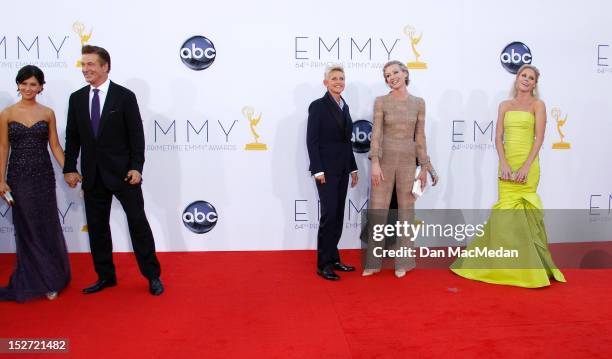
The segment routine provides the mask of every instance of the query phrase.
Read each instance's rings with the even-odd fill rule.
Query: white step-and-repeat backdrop
[[[382,77],[382,65],[392,58],[405,62],[411,69],[410,92],[425,99],[427,106],[427,138],[430,155],[442,181],[417,202],[417,208],[488,208],[496,201],[497,156],[494,147],[494,126],[498,103],[508,97],[515,76],[508,71],[521,62],[531,62],[541,70],[540,89],[548,114],[546,138],[541,153],[541,179],[539,191],[546,208],[604,210],[582,219],[594,223],[610,221],[612,159],[612,4],[607,1],[460,1],[310,1],[306,2],[246,1],[215,2],[187,1],[109,1],[99,4],[60,0],[4,3],[0,15],[0,106],[4,107],[18,101],[14,79],[19,67],[34,63],[44,70],[48,82],[38,100],[55,110],[63,140],[68,95],[85,84],[78,63],[82,43],[104,46],[112,56],[111,79],[133,90],[138,98],[146,136],[146,158],[143,187],[148,215],[160,251],[303,249],[316,247],[318,208],[316,189],[309,175],[305,136],[308,103],[324,94],[323,71],[327,62],[342,63],[346,70],[347,87],[344,96],[350,106],[354,122],[355,148],[361,182],[349,192],[342,248],[358,247],[360,212],[368,206],[369,166],[365,150],[375,97],[388,92]],[[59,215],[70,251],[89,251],[82,194],[64,184],[60,169],[56,168]],[[115,251],[131,251],[125,217],[119,204],[114,202],[111,222]],[[14,252],[14,236],[10,207],[0,204],[0,252]]]

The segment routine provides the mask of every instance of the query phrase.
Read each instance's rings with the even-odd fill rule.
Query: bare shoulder
[[[41,109],[47,118],[50,119],[55,117],[54,111],[49,107],[43,105],[39,105],[41,106]]]
[[[504,112],[508,111],[511,106],[512,100],[503,100],[505,101],[501,101],[498,108],[500,112],[504,113]]]
[[[546,111],[546,106],[543,100],[538,99],[534,101],[533,106],[534,110],[536,111],[540,110],[541,111]]]
[[[13,104],[9,106],[0,111],[2,114],[9,115],[14,111],[17,105],[18,104]]]
[[[54,114],[53,110],[50,108],[46,106],[39,103],[37,103],[35,108],[34,110],[36,117],[40,120],[44,120],[45,122],[49,122],[53,118]]]
[[[13,104],[0,111],[0,121],[4,122],[8,122],[9,119],[14,109],[15,105]]]

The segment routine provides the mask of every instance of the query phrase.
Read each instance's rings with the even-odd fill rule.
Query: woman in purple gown
[[[71,279],[70,268],[66,246],[58,215],[54,172],[47,147],[48,145],[59,165],[64,166],[64,153],[58,139],[55,115],[51,109],[36,102],[36,96],[43,90],[44,74],[37,66],[27,65],[19,70],[16,79],[21,100],[0,112],[0,193],[4,198],[8,192],[14,200],[12,210],[16,244],[16,265],[7,287],[0,288],[0,300],[22,302],[39,297],[56,298],[59,292],[65,288]]]

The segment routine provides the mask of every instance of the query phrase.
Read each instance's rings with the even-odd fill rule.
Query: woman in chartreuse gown
[[[537,98],[537,85],[540,73],[537,68],[531,65],[523,65],[517,73],[513,90],[513,98],[502,102],[499,107],[496,129],[496,145],[500,163],[498,184],[499,200],[493,207],[491,214],[485,226],[484,235],[475,239],[466,249],[476,254],[476,249],[496,250],[500,248],[517,251],[519,256],[513,257],[460,256],[450,267],[453,272],[466,278],[491,283],[533,288],[548,286],[551,278],[561,282],[566,282],[564,276],[556,267],[549,252],[543,218],[543,206],[540,198],[536,192],[540,176],[539,159],[538,154],[543,142],[546,120],[546,111],[544,102]]]

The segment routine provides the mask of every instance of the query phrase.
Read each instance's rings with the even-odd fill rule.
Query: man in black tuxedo
[[[91,251],[95,269],[99,277],[97,283],[82,290],[86,294],[98,292],[108,287],[116,286],[115,269],[112,258],[112,241],[109,221],[113,195],[119,200],[126,214],[131,240],[140,271],[149,281],[149,292],[154,295],[161,295],[164,290],[160,277],[160,265],[156,256],[154,238],[144,210],[144,201],[141,187],[145,145],[143,126],[136,98],[133,92],[110,81],[108,77],[111,65],[109,52],[100,47],[87,45],[82,48],[82,72],[89,85],[71,94],[69,101],[66,132],[64,179],[73,188],[82,180]],[[81,177],[76,168],[79,151],[81,155]]]
[[[328,90],[323,97],[314,101],[310,104],[307,128],[307,146],[310,162],[310,170],[315,179],[320,201],[321,213],[317,242],[317,274],[328,280],[336,280],[341,279],[333,270],[348,272],[354,271],[355,267],[341,263],[337,246],[341,237],[343,226],[345,202],[347,193],[349,174],[351,178],[351,187],[355,187],[358,182],[357,168],[351,144],[352,124],[348,106],[341,96],[345,86],[345,77],[343,68],[338,65],[327,67],[323,83]]]

